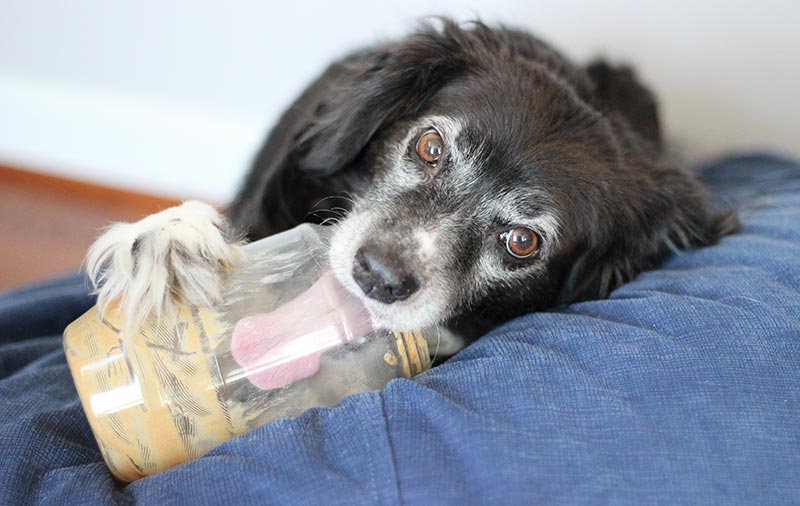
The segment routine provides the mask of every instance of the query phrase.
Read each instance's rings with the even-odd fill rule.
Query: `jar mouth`
[[[432,363],[427,340],[421,330],[414,330],[403,332],[394,332],[395,342],[395,347],[405,378],[409,379],[424,372],[430,368]],[[390,356],[387,354],[384,359],[391,360]]]

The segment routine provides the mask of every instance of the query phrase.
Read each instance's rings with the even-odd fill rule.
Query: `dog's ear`
[[[637,133],[657,146],[662,144],[657,102],[655,97],[651,91],[641,83],[631,67],[623,65],[614,66],[603,60],[599,59],[590,63],[586,68],[587,73],[591,80],[593,88],[593,95],[602,109],[615,111],[622,116],[625,120]]]
[[[443,18],[439,27],[425,26],[412,35],[399,41],[356,53],[330,66],[286,111],[260,151],[238,195],[230,207],[231,220],[236,228],[246,232],[250,238],[258,238],[292,226],[304,220],[319,199],[341,192],[353,191],[339,173],[356,159],[379,129],[404,117],[412,116],[425,106],[430,97],[467,68],[471,48],[480,40],[490,38],[490,30],[477,22],[471,30],[463,29],[453,22]]]
[[[653,203],[658,200],[644,199],[647,204],[634,222],[595,234],[578,248],[583,250],[566,270],[566,274],[559,299],[560,303],[570,303],[584,300],[605,298],[619,285],[631,280],[642,271],[656,267],[671,254],[687,249],[715,244],[724,236],[739,231],[738,215],[732,210],[712,212],[705,193],[699,183],[686,178],[685,193],[671,199],[665,193],[660,194],[662,207]]]
[[[603,200],[588,206],[583,215],[586,221],[579,226],[581,238],[568,255],[559,302],[566,303],[606,297],[617,286],[634,278],[639,272],[656,267],[670,254],[686,249],[714,244],[722,237],[738,230],[739,222],[734,211],[713,212],[707,193],[695,177],[665,162],[656,161],[651,167],[634,167],[633,172],[646,175],[633,179],[621,172],[615,184],[622,188],[631,187],[625,198],[614,201]],[[597,59],[585,68],[591,82],[590,100],[607,115],[621,117],[639,137],[649,142],[644,148],[658,152],[662,143],[656,98],[640,81],[630,67],[613,65]],[[604,221],[594,221],[590,218],[600,209],[607,213]]]
[[[296,139],[297,163],[300,169],[313,174],[330,175],[353,161],[380,128],[403,117],[412,116],[425,106],[427,100],[448,82],[465,69],[468,41],[476,32],[467,32],[451,21],[443,20],[441,30],[427,26],[404,40],[366,53],[359,54],[335,65],[328,71],[340,75],[336,83],[320,96],[315,112]]]

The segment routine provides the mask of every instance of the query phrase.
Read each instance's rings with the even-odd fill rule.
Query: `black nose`
[[[418,281],[399,258],[390,252],[384,251],[376,246],[368,245],[359,249],[356,254],[352,274],[353,278],[365,294],[371,298],[387,304],[406,299],[419,288]]]

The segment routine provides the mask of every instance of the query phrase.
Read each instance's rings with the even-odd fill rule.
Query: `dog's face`
[[[377,320],[390,328],[417,328],[444,321],[455,315],[484,306],[488,300],[500,307],[507,307],[510,302],[552,294],[552,283],[548,276],[548,262],[559,251],[560,219],[551,194],[540,184],[530,167],[508,165],[511,161],[496,153],[480,127],[466,116],[425,115],[400,125],[393,134],[369,151],[375,154],[375,174],[348,216],[341,221],[334,232],[330,257],[335,274],[350,291],[360,296]]]
[[[363,300],[378,322],[396,330],[443,323],[463,334],[465,329],[476,335],[509,318],[564,302],[605,296],[613,287],[661,261],[672,250],[713,242],[735,227],[735,218],[711,215],[702,186],[693,178],[664,160],[659,148],[658,125],[653,99],[627,69],[614,69],[602,63],[581,69],[529,34],[477,24],[468,31],[447,20],[441,30],[427,28],[399,42],[366,50],[334,64],[289,110],[270,137],[232,209],[235,224],[257,237],[300,222],[319,200],[344,190],[354,198],[332,204],[349,208],[334,230],[330,259],[337,278]]]
[[[349,215],[342,220],[334,233],[331,254],[333,270],[346,287],[361,297],[377,320],[391,328],[416,328],[469,315],[495,321],[553,304],[561,291],[566,261],[589,237],[581,229],[605,230],[605,223],[614,223],[629,181],[616,178],[613,169],[617,155],[608,125],[552,74],[536,66],[490,72],[451,82],[430,98],[418,115],[389,124],[372,138],[360,157],[360,171],[368,174]]]

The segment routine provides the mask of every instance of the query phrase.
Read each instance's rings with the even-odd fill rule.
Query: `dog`
[[[362,300],[377,324],[395,330],[441,325],[449,331],[451,353],[495,326],[520,315],[582,300],[606,297],[614,288],[680,250],[710,245],[739,227],[735,212],[713,212],[707,193],[695,177],[672,162],[663,145],[655,98],[628,67],[597,61],[579,66],[526,31],[444,20],[423,26],[405,38],[355,52],[334,63],[291,104],[267,138],[228,211],[229,220],[204,203],[189,202],[134,223],[113,225],[92,247],[87,258],[87,272],[96,285],[100,307],[121,298],[126,313],[137,317],[165,311],[177,301],[204,306],[220,303],[222,279],[239,258],[242,239],[254,240],[309,221],[335,226],[329,260],[334,274],[344,287]]]

